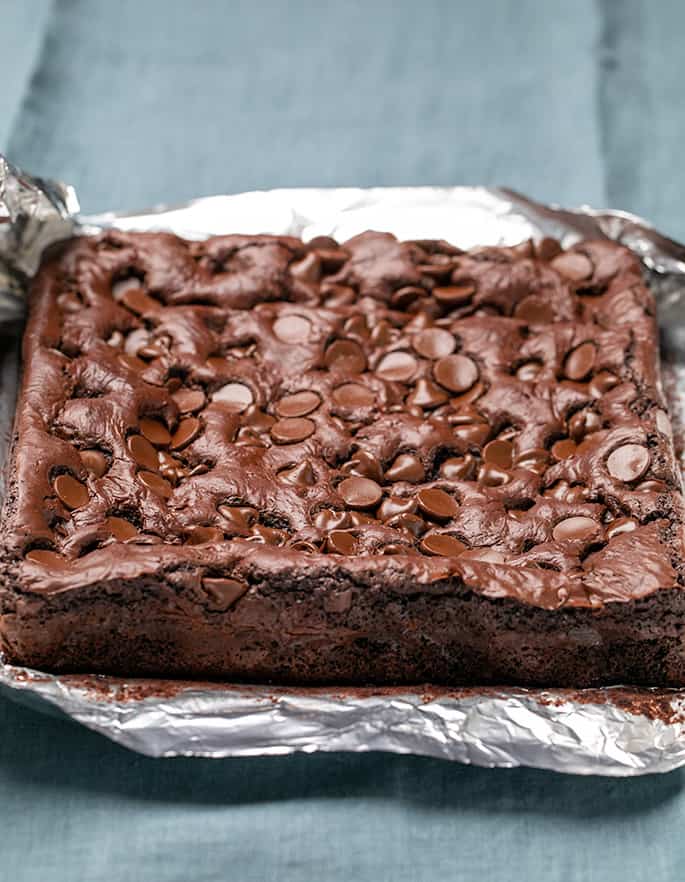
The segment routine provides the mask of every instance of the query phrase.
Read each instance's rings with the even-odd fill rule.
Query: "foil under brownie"
[[[399,688],[373,689],[270,687],[175,681],[135,680],[98,676],[56,676],[3,664],[0,668],[0,683],[13,698],[63,713],[122,744],[149,755],[245,756],[322,751],[387,751],[428,755],[486,766],[528,765],[581,774],[631,775],[670,770],[685,763],[685,693],[674,690],[614,688],[585,690]],[[464,248],[486,244],[514,244],[528,237],[555,236],[566,246],[582,238],[608,237],[629,246],[642,258],[659,304],[663,370],[676,433],[682,424],[685,377],[680,361],[685,362],[685,248],[659,234],[643,221],[625,213],[586,209],[567,211],[537,204],[509,191],[479,188],[303,189],[260,192],[206,198],[181,206],[130,214],[80,215],[73,189],[24,174],[0,157],[0,318],[5,345],[0,400],[0,419],[5,455],[16,390],[16,355],[26,280],[36,268],[45,246],[74,233],[95,233],[105,228],[168,231],[193,239],[230,232],[292,234],[308,239],[325,234],[344,240],[367,229],[387,230],[402,238],[444,238]]]

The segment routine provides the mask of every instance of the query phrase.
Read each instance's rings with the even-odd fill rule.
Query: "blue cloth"
[[[186,3],[181,0],[35,0],[30,5],[0,0],[3,46],[0,56],[0,147],[25,168],[76,184],[86,211],[133,207],[205,194],[287,185],[463,183],[506,184],[543,199],[627,208],[644,214],[673,235],[685,237],[677,166],[685,125],[681,106],[683,7],[674,1],[655,4],[633,0],[482,0],[478,3],[402,0]],[[2,699],[0,703],[0,880],[155,882],[202,880],[489,880],[621,882],[648,877],[657,882],[682,880],[685,862],[683,773],[629,780],[581,779],[530,770],[488,771],[414,757],[346,755],[215,761],[145,759],[63,720],[46,717]]]

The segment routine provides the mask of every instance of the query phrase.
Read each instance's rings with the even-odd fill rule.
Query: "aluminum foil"
[[[427,755],[485,766],[533,766],[573,773],[624,776],[667,771],[685,764],[685,691],[622,687],[588,690],[398,688],[394,689],[302,688],[117,678],[100,676],[56,676],[0,663],[0,687],[16,700],[66,715],[132,749],[151,756],[193,755],[209,757],[287,754],[293,752],[377,750]],[[628,213],[581,208],[573,211],[538,204],[508,190],[465,187],[362,189],[288,189],[204,198],[181,206],[87,217],[79,214],[75,193],[70,187],[23,174],[0,156],[0,320],[6,340],[22,314],[26,283],[46,246],[73,233],[90,234],[106,229],[171,231],[191,239],[229,232],[295,234],[307,239],[326,233],[342,240],[368,229],[387,230],[402,238],[444,238],[464,248],[487,244],[514,244],[529,237],[556,236],[567,246],[584,237],[607,237],[628,245],[641,257],[659,302],[663,370],[675,426],[681,426],[685,394],[685,354],[685,247],[663,236],[644,221]],[[14,360],[5,356],[0,391],[0,423],[7,437],[16,387]]]

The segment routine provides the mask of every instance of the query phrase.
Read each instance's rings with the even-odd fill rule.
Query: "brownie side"
[[[448,683],[511,682],[574,686],[623,681],[669,685],[684,683],[679,633],[682,620],[682,496],[658,371],[654,304],[633,254],[609,242],[585,242],[564,253],[554,241],[464,253],[444,242],[399,242],[387,234],[367,233],[341,245],[330,240],[230,236],[193,244],[165,235],[113,233],[71,241],[47,257],[33,287],[2,546],[2,641],[9,659],[45,669],[303,682]]]

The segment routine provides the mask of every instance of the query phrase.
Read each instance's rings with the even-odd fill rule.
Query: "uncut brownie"
[[[348,241],[233,235],[192,243],[167,234],[107,234],[70,240],[47,255],[32,287],[2,535],[2,645],[9,660],[42,669],[300,683],[508,683],[579,686],[604,682],[685,685],[682,494],[659,377],[655,305],[634,254],[608,241],[584,242],[564,252],[554,240],[464,252],[442,241],[399,242],[389,234],[369,232]]]

